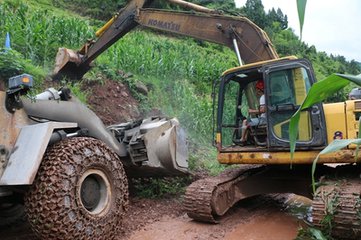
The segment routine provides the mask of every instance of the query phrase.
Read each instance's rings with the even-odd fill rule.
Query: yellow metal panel
[[[304,141],[308,141],[311,139],[310,124],[309,117],[309,113],[307,112],[301,112],[300,116],[299,125],[299,135],[298,140]],[[289,119],[280,123],[273,125],[273,130],[276,135],[277,136],[281,138],[282,136],[282,126],[286,125],[284,124],[289,124],[290,120]]]
[[[295,93],[296,103],[297,105],[301,105],[306,96],[307,93],[306,92],[305,80],[303,76],[301,68],[295,68],[297,69],[293,69],[294,84],[295,88]]]
[[[216,136],[216,143],[221,143],[221,133],[217,133]]]
[[[222,76],[227,75],[234,72],[251,68],[258,68],[266,64],[273,63],[280,61],[289,60],[294,60],[298,58],[295,56],[288,56],[286,57],[269,60],[261,61],[253,63],[247,64],[237,67],[232,68],[227,70],[222,73]]]
[[[345,110],[345,103],[343,102],[339,102],[341,103],[337,103],[325,104],[323,105],[326,121],[327,135],[327,139],[328,143],[332,142],[334,140],[335,134],[338,131],[342,133],[343,137],[344,138],[348,138],[347,133],[346,125]]]
[[[355,114],[361,112],[361,110],[359,106],[361,103],[361,101],[359,100],[351,100],[345,102],[346,108],[346,115],[345,113],[346,118],[347,134],[347,138],[352,139],[357,138],[358,132],[358,127],[359,129],[358,123],[359,125],[358,120]]]
[[[218,161],[223,164],[292,164],[312,164],[320,151],[301,151],[295,152],[293,160],[291,162],[290,156],[290,152],[286,151],[284,152],[236,152],[218,153]],[[318,163],[355,163],[355,151],[347,149],[348,150],[343,150],[330,154],[325,154],[320,156]],[[358,156],[358,162],[361,158],[361,153]]]

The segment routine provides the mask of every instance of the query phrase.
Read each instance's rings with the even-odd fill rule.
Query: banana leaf
[[[315,176],[316,166],[320,155],[334,152],[342,149],[346,147],[350,144],[355,144],[357,145],[355,157],[355,162],[357,161],[358,155],[359,147],[361,144],[361,117],[359,120],[359,125],[358,138],[356,139],[336,139],[333,141],[324,149],[318,154],[312,165],[312,184],[313,192],[315,193],[316,186],[315,181]]]
[[[307,0],[297,0],[297,7],[299,19],[300,29],[300,39],[302,39],[302,33],[304,21],[305,12]]]
[[[319,240],[327,240],[327,238],[323,235],[322,231],[319,230],[314,228],[311,228],[309,229],[314,239]]]
[[[326,78],[312,85],[307,96],[296,113],[292,116],[290,120],[289,131],[290,147],[291,159],[293,159],[293,157],[296,145],[296,141],[298,133],[299,122],[301,110],[302,111],[309,108],[315,104],[323,101],[330,96],[347,85],[351,81],[358,85],[361,85],[361,77],[357,76],[340,74],[332,74]]]

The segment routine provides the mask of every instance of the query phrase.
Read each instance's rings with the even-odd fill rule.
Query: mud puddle
[[[303,198],[292,194],[290,195],[281,195],[263,196],[239,202],[218,224],[206,224],[193,221],[185,215],[177,218],[164,218],[157,222],[146,226],[142,229],[133,233],[128,239],[132,240],[207,240],[223,239],[224,240],[288,240],[295,239],[299,228],[304,225],[304,220],[307,216],[309,200]]]
[[[139,200],[133,202],[129,213],[124,220],[123,232],[114,239],[119,240],[221,240],[288,240],[295,239],[298,229],[303,225],[308,213],[309,200],[292,194],[287,195],[280,195],[262,196],[244,200],[238,203],[221,219],[219,224],[211,224],[199,223],[192,220],[181,210],[181,205],[180,201],[164,200]],[[27,225],[17,224],[13,224],[12,227],[5,229],[0,227],[0,238],[5,240],[9,239],[35,239]]]
[[[270,211],[265,210],[262,214],[257,213],[251,218],[249,222],[243,223],[237,226],[230,232],[225,235],[224,240],[287,240],[296,238],[299,228],[305,226],[304,222],[310,218],[310,207],[312,203],[310,199],[300,196],[292,194],[287,194],[285,195],[273,195],[274,199],[281,204],[282,208],[278,209],[275,208]]]
[[[282,212],[269,212],[262,215],[257,215],[252,218],[249,222],[241,224],[235,227],[235,229],[225,235],[224,240],[283,240],[281,239],[288,240],[296,238],[298,229],[300,224],[298,220],[291,216],[287,215]]]

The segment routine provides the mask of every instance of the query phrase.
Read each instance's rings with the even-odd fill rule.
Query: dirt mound
[[[141,114],[139,110],[139,102],[132,96],[130,91],[128,87],[122,83],[109,80],[105,80],[101,82],[99,81],[85,81],[82,86],[82,89],[88,93],[88,98],[87,98],[89,106],[101,119],[105,125],[109,125],[119,123],[126,122],[134,120],[141,118]]]

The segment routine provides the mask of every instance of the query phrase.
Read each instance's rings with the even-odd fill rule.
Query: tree
[[[277,10],[278,21],[281,23],[281,28],[283,29],[287,29],[288,27],[288,18],[286,14],[285,16],[279,7]]]
[[[266,20],[267,24],[268,27],[272,26],[274,22],[279,22],[280,24],[281,29],[283,30],[288,28],[288,19],[286,14],[285,16],[280,8],[277,9],[277,12],[273,7],[268,13],[266,16]]]
[[[244,7],[241,9],[244,14],[251,20],[257,24],[260,28],[264,29],[267,25],[266,13],[265,12],[264,7],[261,0],[247,0],[247,1]]]
[[[349,74],[353,74],[355,75],[360,74],[361,70],[360,64],[356,61],[355,60],[351,60],[351,61],[347,66],[347,72],[351,73]]]

